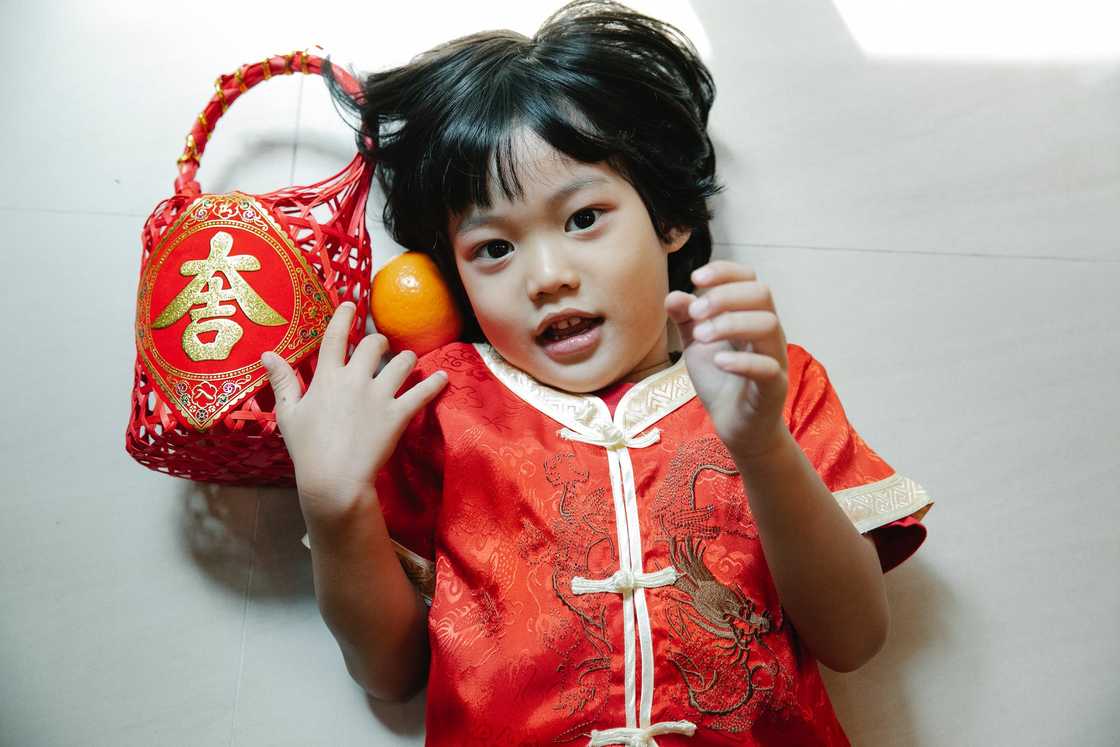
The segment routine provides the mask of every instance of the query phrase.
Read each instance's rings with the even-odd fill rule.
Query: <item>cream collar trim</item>
[[[473,343],[482,360],[499,381],[517,396],[541,412],[574,431],[586,435],[599,435],[613,427],[619,429],[628,438],[632,438],[694,397],[695,392],[682,355],[670,367],[654,373],[638,382],[624,394],[615,411],[613,419],[605,402],[597,396],[586,394],[576,394],[553,388],[538,381],[522,370],[510,364],[488,343]]]

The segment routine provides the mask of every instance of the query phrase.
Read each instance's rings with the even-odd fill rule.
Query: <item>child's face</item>
[[[514,153],[524,198],[510,203],[498,189],[490,209],[453,217],[449,225],[458,271],[484,335],[505,359],[543,383],[571,392],[590,392],[620,380],[636,380],[668,364],[666,297],[668,290],[667,254],[680,249],[690,234],[686,231],[675,234],[670,244],[660,243],[641,197],[629,183],[607,165],[587,164],[569,159],[524,129]],[[551,315],[587,317],[591,326],[586,332],[556,342],[549,331],[541,335]]]

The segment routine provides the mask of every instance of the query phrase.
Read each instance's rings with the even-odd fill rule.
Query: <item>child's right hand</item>
[[[376,368],[388,347],[385,336],[378,334],[366,335],[356,347],[348,363],[344,363],[348,334],[356,310],[353,302],[345,302],[337,308],[326,328],[320,346],[315,374],[302,397],[297,377],[287,361],[268,351],[261,358],[276,396],[276,419],[294,466],[300,501],[306,522],[327,524],[345,516],[361,498],[370,494],[376,473],[389,458],[410,419],[443,389],[448,377],[441,371],[427,377],[397,398],[395,394],[415,365],[416,355],[408,350],[395,355],[378,374]]]

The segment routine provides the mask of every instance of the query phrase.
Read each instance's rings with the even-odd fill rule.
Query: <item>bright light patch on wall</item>
[[[1120,57],[1120,4],[1111,0],[908,0],[834,0],[835,5],[855,40],[868,56],[924,57],[1008,60],[1058,60],[1085,61]]]

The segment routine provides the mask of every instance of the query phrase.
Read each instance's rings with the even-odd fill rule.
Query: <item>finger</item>
[[[772,357],[751,351],[718,351],[713,357],[713,362],[720,368],[729,372],[745,376],[754,380],[761,386],[778,383],[783,374],[783,370],[779,362]]]
[[[377,372],[377,368],[388,348],[387,338],[383,335],[375,333],[367,335],[361,339],[350,358],[349,365],[372,376]]]
[[[416,364],[417,356],[413,351],[406,349],[392,357],[385,365],[375,378],[376,382],[387,389],[390,396],[395,395]]]
[[[713,361],[720,369],[752,380],[758,388],[761,396],[783,397],[788,388],[788,376],[785,372],[784,365],[772,357],[749,350],[747,351],[719,351],[713,357]]]
[[[665,297],[665,309],[670,319],[677,324],[680,333],[682,346],[687,347],[692,343],[693,337],[692,332],[695,322],[689,313],[690,305],[698,299],[695,295],[683,291],[673,290]]]
[[[448,380],[447,374],[441,370],[434,373],[412,387],[395,400],[402,407],[407,419],[411,419],[413,415],[430,402],[443,390]]]
[[[346,348],[350,329],[356,310],[355,304],[349,300],[339,305],[335,310],[327,326],[320,344],[318,355],[317,368],[325,366],[340,367],[344,365]]]
[[[302,398],[301,389],[297,376],[287,361],[271,351],[265,351],[261,357],[261,361],[265,368],[269,383],[274,391],[276,402],[276,410],[278,422],[286,418],[291,409]]]
[[[727,260],[714,260],[693,271],[690,277],[698,289],[733,281],[740,281],[755,280],[757,276],[753,268],[748,265]]]
[[[756,352],[781,360],[784,352],[784,343],[781,342],[780,323],[776,314],[770,311],[737,311],[721,313],[694,326],[692,332],[694,338],[706,343],[727,340],[733,343],[750,343]]]
[[[776,311],[770,289],[764,284],[753,281],[740,281],[727,283],[710,288],[703,296],[689,306],[689,314],[694,321],[701,321],[727,311],[762,310]]]

